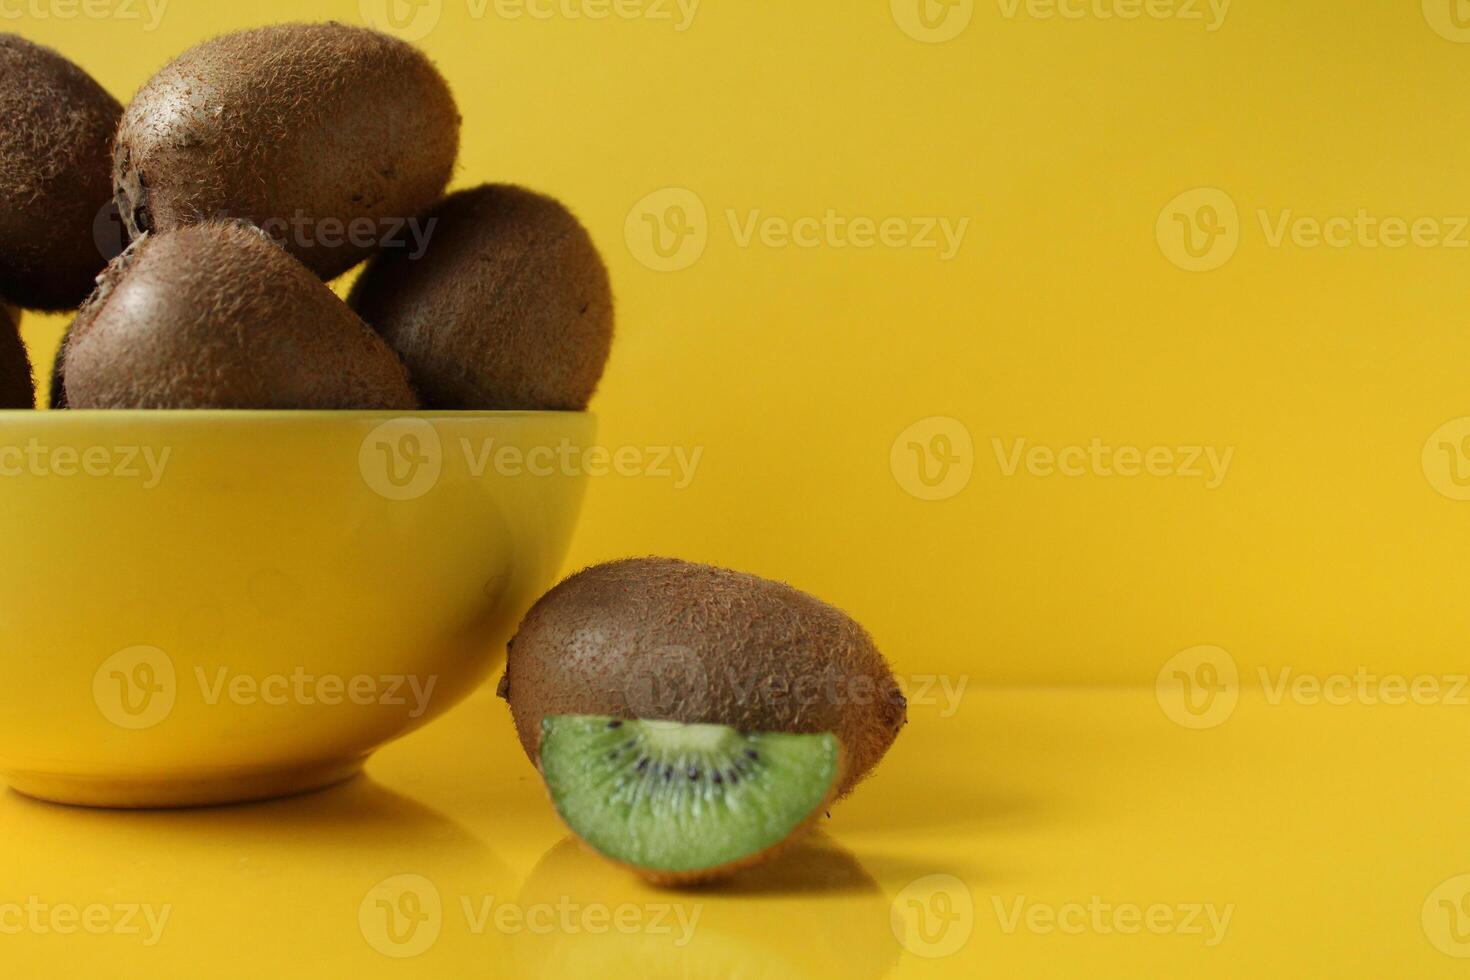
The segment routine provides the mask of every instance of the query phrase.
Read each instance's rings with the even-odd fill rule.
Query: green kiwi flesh
[[[723,726],[589,716],[554,716],[543,719],[541,769],[555,808],[570,828],[593,849],[654,879],[670,882],[709,880],[761,862],[815,821],[835,794],[841,774],[842,759],[840,741],[830,733],[804,735],[745,733]]]
[[[219,36],[186,51],[147,82],[126,110],[117,137],[111,173],[122,218],[132,237],[211,219],[235,218],[251,221],[269,233],[324,280],[342,274],[392,238],[405,236],[404,225],[439,199],[452,174],[459,147],[460,118],[448,85],[433,64],[415,47],[386,34],[337,23],[296,23],[257,28]]]
[[[325,284],[257,229],[240,223],[205,223],[142,238],[111,264],[71,328],[65,351],[64,378],[66,402],[72,409],[304,409],[414,410],[417,404],[404,368],[391,351]]]
[[[110,148],[123,107],[86,73],[54,51],[11,34],[0,34],[0,295],[25,308],[55,311],[78,307],[106,262],[94,229],[112,196]]]
[[[601,378],[610,352],[614,325],[613,302],[607,269],[587,231],[565,207],[553,199],[519,187],[488,185],[450,195],[421,220],[432,232],[422,256],[408,249],[385,249],[370,262],[356,284],[348,302],[403,357],[426,408],[449,410],[585,410]]]
[[[500,693],[509,703],[524,749],[537,761],[543,718],[549,715],[601,715],[723,725],[740,730],[799,734],[836,733],[848,758],[840,791],[844,795],[876,766],[906,721],[906,704],[888,665],[864,629],[843,612],[789,586],[739,572],[661,557],[618,561],[585,569],[556,586],[532,607],[510,644]]]
[[[19,333],[19,313],[0,302],[0,409],[30,409],[35,407],[35,389],[33,371],[25,345]]]

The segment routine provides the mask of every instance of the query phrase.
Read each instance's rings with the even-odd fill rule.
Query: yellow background
[[[1421,448],[1440,423],[1470,414],[1467,248],[1272,247],[1257,215],[1446,217],[1470,213],[1463,98],[1470,48],[1435,34],[1417,3],[1235,2],[1218,31],[1206,20],[1008,17],[999,0],[974,5],[969,27],[945,44],[920,43],[901,30],[887,3],[702,2],[686,31],[675,20],[618,19],[471,17],[468,0],[443,0],[436,27],[419,41],[452,81],[465,121],[458,185],[519,181],[562,197],[581,215],[608,257],[619,302],[619,342],[596,406],[608,445],[669,445],[705,453],[692,486],[658,478],[603,479],[593,487],[571,565],[639,552],[681,555],[788,579],[854,612],[905,671],[963,671],[978,680],[1148,681],[1174,651],[1209,642],[1229,649],[1245,668],[1446,670],[1462,659],[1470,609],[1464,549],[1470,506],[1438,495],[1421,469]],[[357,3],[171,1],[155,31],[141,21],[25,18],[6,25],[69,54],[123,100],[179,49],[219,31],[304,16],[363,22]],[[1214,446],[1236,450],[1224,484],[1208,491],[1200,479],[1003,476],[992,439],[1044,445]],[[727,215],[821,216],[830,208],[845,216],[970,219],[961,250],[948,262],[926,249],[740,246]],[[955,498],[929,503],[909,495],[890,470],[890,446],[911,423],[934,415],[958,418],[974,438],[974,479]],[[1184,272],[1166,258],[1155,231],[1161,208],[1196,187],[1222,188],[1240,209],[1239,252],[1215,272]],[[670,186],[692,190],[709,210],[704,256],[682,272],[654,272],[635,258],[623,233],[630,211],[648,194]],[[65,318],[28,317],[24,330],[41,361],[55,343]]]
[[[999,1],[959,4],[970,24],[945,44],[910,37],[886,0],[704,0],[685,32],[667,20],[471,17],[466,0],[446,0],[420,42],[453,83],[466,123],[457,186],[515,180],[562,197],[603,246],[619,299],[619,342],[596,405],[605,444],[703,450],[692,485],[655,477],[594,480],[569,567],[640,552],[688,556],[786,579],[846,608],[868,625],[902,674],[971,684],[955,715],[917,700],[892,757],[831,822],[836,858],[807,855],[733,891],[716,893],[697,959],[712,970],[790,975],[808,936],[848,929],[856,955],[822,961],[830,973],[924,975],[1429,975],[1456,969],[1470,942],[1447,933],[1440,899],[1467,907],[1463,707],[1277,704],[1227,682],[1229,716],[1195,721],[1155,679],[1177,653],[1210,643],[1226,651],[1248,689],[1262,667],[1309,672],[1464,672],[1470,514],[1440,452],[1470,430],[1439,427],[1470,415],[1470,248],[1272,245],[1268,228],[1283,216],[1433,218],[1448,235],[1470,210],[1465,100],[1470,54],[1444,3],[1235,0],[1218,30],[1181,18],[1099,19],[1037,16]],[[62,959],[181,972],[217,955],[222,976],[308,968],[330,975],[496,975],[528,961],[448,926],[436,949],[406,963],[375,955],[354,917],[372,883],[409,872],[435,879],[444,897],[559,893],[645,902],[648,892],[588,859],[557,859],[558,827],[488,690],[459,712],[383,753],[367,780],[329,794],[221,814],[92,815],[0,799],[12,893],[176,903],[174,938],[146,956],[121,939],[14,946],[24,977]],[[305,16],[362,22],[358,3],[171,1],[157,30],[119,19],[19,19],[2,26],[61,49],[124,100],[178,50],[219,31]],[[1109,902],[1235,902],[1231,940],[1207,951],[1188,936],[1005,934],[992,902],[1086,903],[1094,894]],[[1218,489],[1187,477],[1005,476],[992,440],[1039,445],[1212,446],[1235,453]],[[847,217],[970,220],[962,249],[946,262],[931,249],[741,246],[727,215],[821,216],[830,208]],[[883,937],[891,903],[931,873],[956,875],[975,906],[973,933],[951,956]],[[692,193],[706,210],[704,254],[686,269],[659,273],[640,260],[640,201],[668,187]],[[946,500],[919,500],[899,435],[929,417],[954,418],[972,442],[970,483]],[[582,976],[655,975],[682,955],[581,938],[528,962]],[[1220,198],[1235,207],[1230,260],[1208,271],[1187,272],[1167,228]],[[23,330],[41,362],[67,320],[28,316]],[[791,912],[786,933],[764,931],[769,902]],[[1129,690],[1058,691],[1082,682],[1133,683]]]

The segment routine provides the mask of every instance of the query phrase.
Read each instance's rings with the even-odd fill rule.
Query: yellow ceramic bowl
[[[488,677],[523,612],[553,580],[567,549],[585,488],[575,450],[588,445],[596,425],[589,414],[558,413],[82,412],[2,412],[0,416],[0,531],[7,557],[0,565],[0,772],[19,792],[59,802],[106,806],[180,806],[256,799],[319,788],[353,775],[375,748],[446,711]]]

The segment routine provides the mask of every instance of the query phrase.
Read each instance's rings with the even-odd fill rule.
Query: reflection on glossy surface
[[[687,977],[796,978],[815,977],[878,978],[892,970],[900,951],[889,927],[889,900],[854,855],[822,835],[814,835],[774,862],[721,885],[682,889],[655,888],[593,854],[573,838],[564,839],[546,853],[529,876],[517,901],[523,912],[541,908],[550,928],[516,933],[510,943],[518,972],[526,976],[569,977]]]
[[[6,833],[7,868],[0,905],[34,896],[50,910],[99,902],[151,907],[167,917],[155,943],[148,934],[60,935],[29,928],[2,938],[0,974],[21,977],[54,975],[50,963],[88,964],[87,973],[114,962],[126,963],[128,976],[201,976],[201,957],[242,965],[238,972],[207,970],[212,976],[361,976],[404,964],[379,948],[416,950],[404,925],[360,915],[366,899],[383,883],[408,874],[431,884],[443,900],[444,924],[432,933],[432,955],[423,955],[405,976],[445,961],[476,962],[503,958],[503,940],[492,931],[477,935],[457,926],[461,895],[505,894],[517,880],[498,856],[458,821],[362,776],[330,790],[267,803],[183,811],[98,811],[40,803],[10,792],[0,794],[0,822]],[[397,946],[384,942],[388,926],[396,927]]]
[[[208,977],[212,980],[551,977],[557,980],[651,980],[660,976],[969,978],[1034,977],[1463,976],[1463,895],[1470,843],[1463,831],[1470,779],[1449,747],[1470,737],[1467,713],[1450,706],[1274,706],[1259,692],[1244,692],[1229,722],[1207,733],[1185,728],[1166,717],[1153,689],[974,690],[961,714],[942,725],[920,714],[874,777],[831,813],[828,835],[720,888],[657,890],[567,841],[540,780],[521,750],[506,708],[487,687],[440,721],[376,754],[364,777],[323,793],[261,805],[160,813],[93,811],[43,805],[0,791],[0,977]],[[99,902],[167,904],[172,909],[161,941],[149,947],[139,935],[14,932],[11,909],[33,897],[56,908]],[[1129,931],[1118,910],[1163,905],[1178,910],[1194,902],[1232,911],[1228,929],[1176,918],[1174,932]]]

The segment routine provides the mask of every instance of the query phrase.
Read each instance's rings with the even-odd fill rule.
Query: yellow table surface
[[[1469,905],[1470,839],[1463,831],[1470,779],[1458,758],[1470,713],[1449,705],[1273,704],[1262,691],[1245,689],[1233,714],[1217,727],[1195,731],[1170,722],[1151,688],[993,688],[966,690],[951,717],[941,704],[914,706],[911,723],[877,774],[834,811],[823,832],[787,859],[716,889],[669,891],[648,887],[568,842],[512,732],[507,712],[487,688],[440,722],[381,752],[362,779],[323,793],[262,805],[178,812],[110,812],[63,808],[0,795],[0,976],[220,977],[787,976],[1439,976],[1463,972],[1470,952]]]

